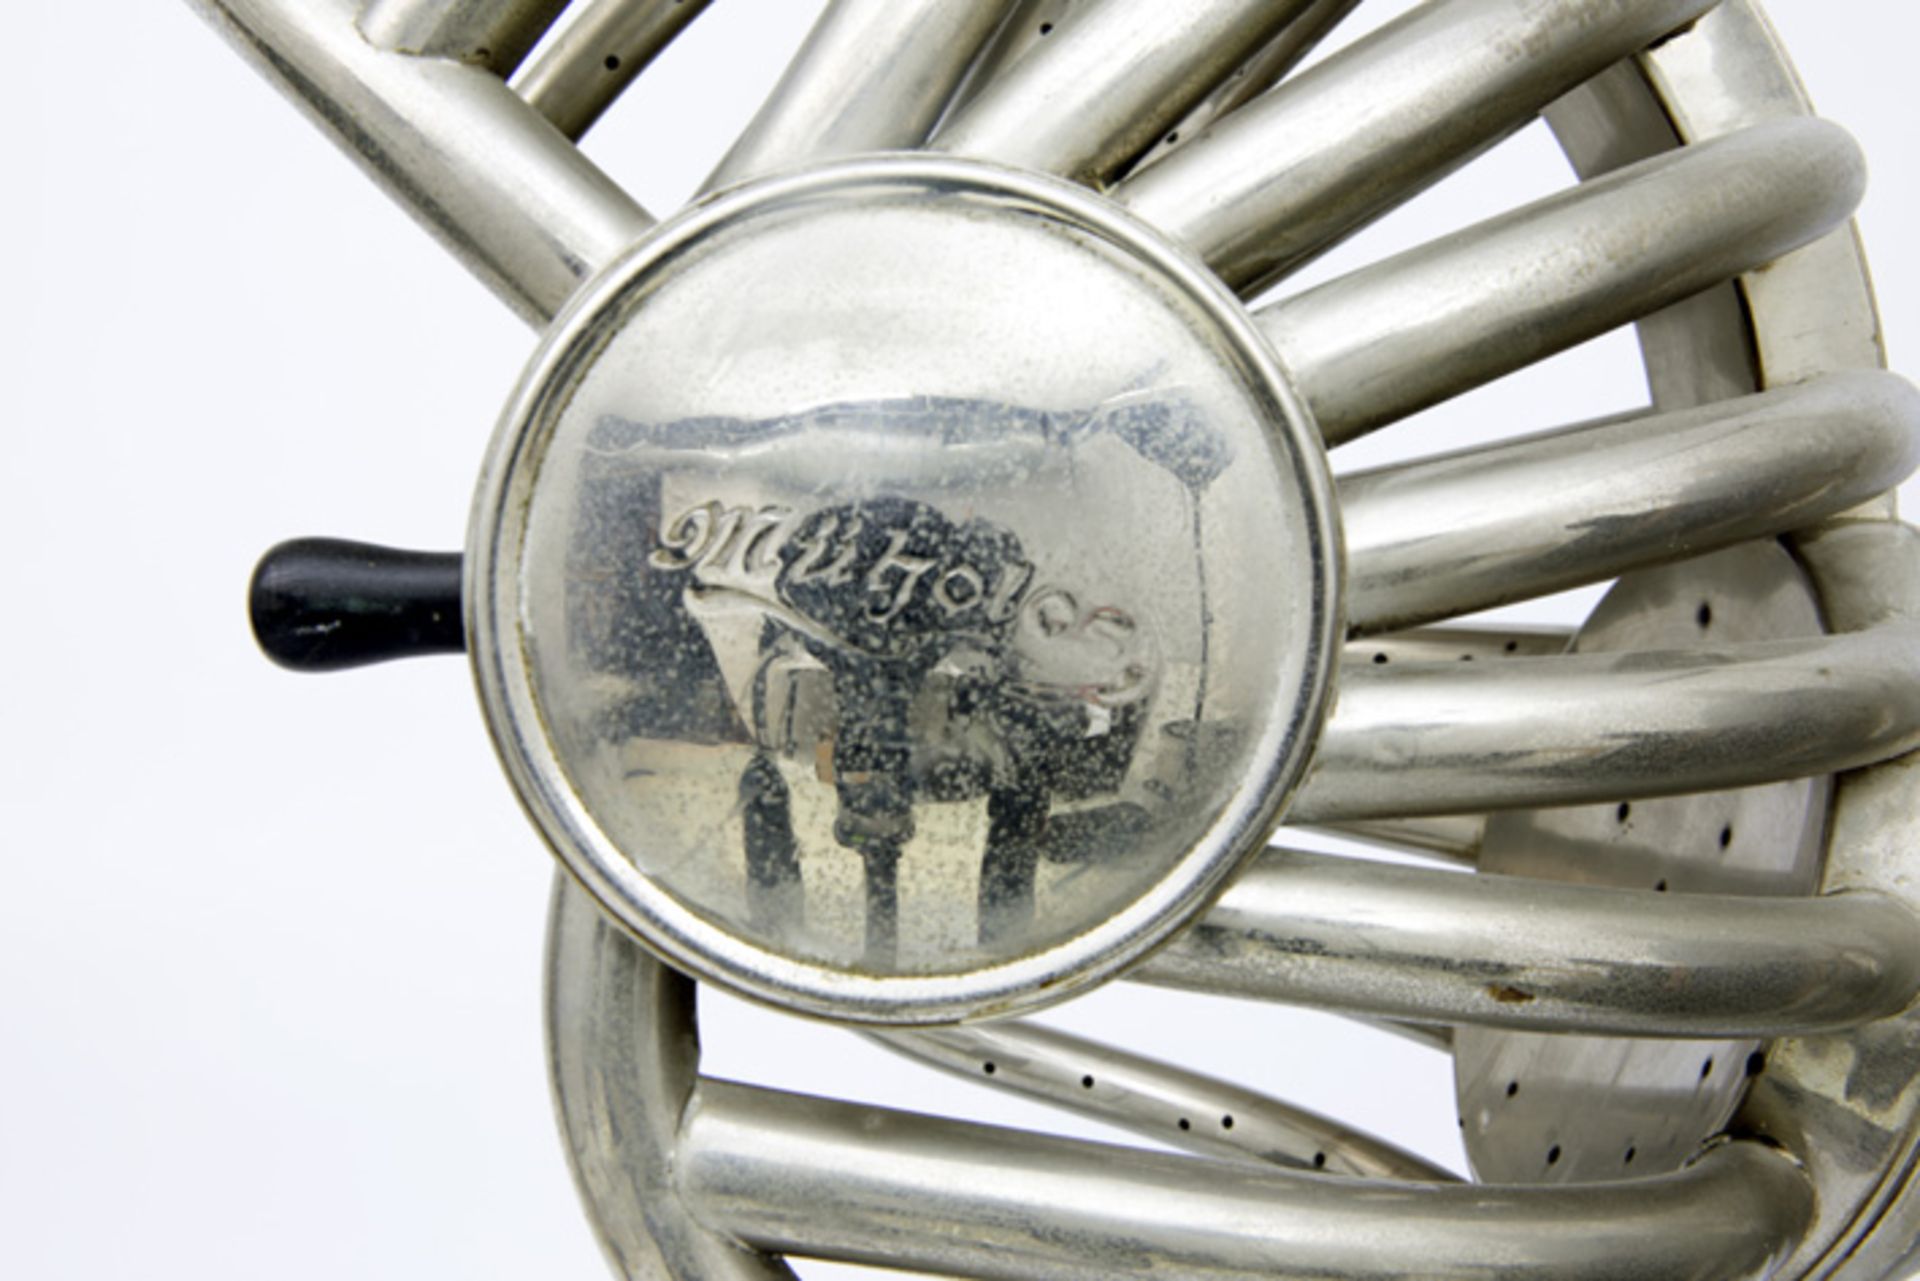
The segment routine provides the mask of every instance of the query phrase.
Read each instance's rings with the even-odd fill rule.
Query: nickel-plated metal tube
[[[364,39],[355,25],[356,0],[190,0],[195,6],[456,257],[526,320],[541,325],[556,313],[583,280],[649,229],[652,221],[643,209],[490,71],[457,62],[385,52]]]
[[[988,85],[996,81],[1023,57],[1056,33],[1077,22],[1088,10],[1097,6],[1102,0],[1014,0],[994,36],[980,52],[954,99],[952,109],[957,111]]]
[[[607,918],[587,892],[564,872],[555,872],[547,936],[545,1016],[551,1082],[565,1152],[594,1229],[620,1277],[717,1281],[795,1281],[788,1266],[701,1228],[680,1202],[672,1180],[676,1135],[696,1085],[699,1055],[693,981],[652,959],[636,941]]]
[[[1920,746],[1920,628],[1892,625],[1856,634],[1686,650],[1568,655],[1497,663],[1442,663],[1348,667],[1340,676],[1338,696],[1309,777],[1288,811],[1288,822],[1308,824],[1578,804],[1718,790],[1831,773],[1884,761]]]
[[[1208,126],[1262,94],[1290,73],[1358,6],[1360,0],[1314,0],[1272,40],[1197,105],[1139,160],[1141,166],[1156,163],[1180,144],[1199,136]]]
[[[1844,374],[1691,410],[1568,429],[1342,477],[1339,486],[1348,562],[1347,605],[1350,631],[1377,632],[1471,612],[1608,578],[1638,566],[1699,554],[1746,540],[1806,527],[1885,492],[1920,465],[1920,394],[1904,379],[1885,373]]]
[[[1900,1012],[1920,993],[1920,919],[1891,897],[1864,890],[1812,898],[1667,893],[1395,866],[1291,851],[1272,851],[1237,881],[1203,920],[1133,974],[1157,985],[1255,997],[1383,1018],[1544,1031],[1683,1038],[1764,1037],[1843,1030]]]
[[[969,1277],[1094,1281],[1149,1275],[1228,1281],[1439,1279],[1577,1281],[1763,1277],[1792,1246],[1811,1215],[1811,1187],[1791,1158],[1755,1143],[1728,1143],[1707,1151],[1688,1169],[1658,1178],[1586,1187],[1494,1187],[1369,1183],[1099,1145],[703,1080],[681,1133],[676,1169],[680,1194],[707,1224],[757,1248]]]
[[[711,0],[575,0],[567,23],[512,80],[513,87],[539,112],[570,138],[580,139],[635,78],[707,7]]]
[[[1342,443],[1772,261],[1838,227],[1856,207],[1864,186],[1864,161],[1846,132],[1821,120],[1794,117],[1681,148],[1354,272],[1256,313],[1256,318],[1301,385],[1329,444]]]
[[[1115,189],[1116,198],[1200,253],[1229,284],[1250,294],[1427,187],[1534,118],[1544,106],[1616,61],[1697,17],[1717,0],[1437,0],[1423,5],[1290,80]]]
[[[1011,0],[832,0],[758,114],[706,181],[705,190],[714,190],[783,168],[836,156],[917,146],[924,141],[966,73],[976,51],[993,35]]]
[[[1178,5],[1156,0],[1112,0],[1084,10],[1010,63],[943,124],[934,139],[934,147],[1096,183],[1106,181],[1149,148],[1208,94],[1306,9],[1311,0],[1192,0]]]
[[[1224,1081],[1101,1043],[1019,1019],[994,1023],[922,1030],[894,1030],[868,1034],[870,1040],[916,1061],[1206,1155],[1371,1178],[1437,1182],[1457,1181],[1449,1171],[1387,1142],[1319,1114]]]
[[[510,75],[568,4],[568,0],[366,0],[359,17],[359,27],[370,43],[381,49],[397,53],[446,58],[486,67],[502,78]]]
[[[1342,660],[1345,664],[1469,661],[1480,661],[1562,654],[1567,650],[1575,635],[1570,629],[1523,625],[1507,628],[1450,625],[1418,628],[1349,640],[1344,648]],[[1354,568],[1349,564],[1348,575],[1350,581]],[[1352,539],[1350,535],[1345,540],[1350,547]]]

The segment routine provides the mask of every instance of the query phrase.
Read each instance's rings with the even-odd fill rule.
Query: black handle
[[[252,576],[249,595],[250,616],[257,643],[274,662],[297,671],[324,672],[417,655],[460,652],[465,648],[461,598],[462,554],[407,551],[335,539],[307,538],[280,543],[264,556]]]

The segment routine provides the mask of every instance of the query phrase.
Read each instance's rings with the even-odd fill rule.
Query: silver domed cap
[[[615,916],[675,964],[766,1000],[840,1018],[889,1022],[943,1021],[1052,1001],[1132,960],[1202,909],[1229,871],[1263,842],[1300,774],[1324,706],[1339,612],[1328,478],[1316,432],[1237,303],[1180,253],[1097,198],[1052,180],[957,160],[886,157],[821,168],[736,190],[668,225],[589,287],[547,338],[501,428],[483,484],[470,555],[470,629],[487,717],[524,801],[561,858]]]

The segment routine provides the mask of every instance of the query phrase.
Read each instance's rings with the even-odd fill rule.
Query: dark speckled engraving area
[[[701,418],[654,426],[606,416],[591,433],[566,587],[569,680],[597,692],[576,749],[617,761],[619,802],[635,847],[662,846],[665,832],[683,833],[670,875],[677,893],[790,949],[886,969],[907,958],[1031,947],[1039,899],[1057,900],[1051,915],[1107,912],[1166,870],[1147,845],[1247,730],[1222,709],[1204,712],[1210,622],[1200,518],[1207,489],[1232,460],[1231,445],[1179,400],[1137,400],[1076,412],[1042,412],[980,400],[916,398],[835,405],[776,419]],[[1136,573],[1074,555],[1072,490],[1108,472],[1156,491],[1154,507],[1179,524],[1137,534]],[[895,454],[893,485],[849,478],[835,460]],[[1189,590],[1170,592],[1158,565],[1172,555]]]
[[[740,188],[666,226],[596,284],[550,337],[497,443],[475,536],[481,689],[511,771],[551,844],[616,917],[676,962],[774,1001],[834,1016],[925,1022],[1049,1001],[1135,958],[1193,913],[1264,836],[1301,769],[1324,702],[1338,598],[1328,481],[1313,428],[1238,304],[1180,254],[1076,187],[964,161],[898,157],[852,161]]]

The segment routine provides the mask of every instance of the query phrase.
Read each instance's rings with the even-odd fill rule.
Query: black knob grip
[[[285,542],[268,551],[255,570],[250,587],[250,615],[257,642],[273,661],[295,671],[324,672],[422,654],[459,652],[465,649],[461,602],[462,554],[407,551],[335,539],[309,538]]]

